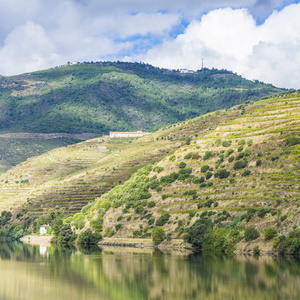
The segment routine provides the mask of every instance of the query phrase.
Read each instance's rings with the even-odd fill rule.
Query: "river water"
[[[0,244],[0,300],[13,300],[17,299],[36,300],[46,299],[52,300],[101,299],[105,300],[120,299],[124,300],[163,299],[177,300],[194,299],[258,300],[269,299],[300,299],[300,263],[294,260],[276,259],[269,257],[259,257],[237,256],[229,258],[221,257],[211,257],[199,255],[186,255],[182,253],[163,253],[158,251],[124,248],[95,248],[89,250],[26,245],[21,243]]]

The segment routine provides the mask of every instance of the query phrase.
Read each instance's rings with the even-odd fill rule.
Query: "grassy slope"
[[[149,65],[124,63],[103,63],[99,64],[83,64],[75,66],[68,66],[11,77],[0,77],[0,133],[28,132],[33,133],[93,133],[100,137],[110,131],[147,130],[153,131],[164,126],[195,117],[207,112],[223,108],[228,108],[250,99],[257,99],[262,96],[281,91],[273,86],[246,80],[230,72],[222,70],[208,70],[194,74],[182,74],[178,72],[155,68]],[[36,137],[32,146],[28,147],[28,140],[24,139],[5,138],[0,137],[1,144],[0,153],[1,161],[0,172],[5,170],[25,159],[67,144],[72,144],[72,140],[61,141],[56,139],[46,141]]]
[[[234,110],[218,119],[212,115],[206,117],[206,122],[197,122],[197,119],[173,125],[147,136],[137,139],[111,139],[107,137],[97,138],[63,148],[55,149],[40,156],[31,158],[6,172],[0,176],[0,211],[12,209],[15,215],[19,213],[25,214],[21,219],[29,216],[45,214],[49,208],[53,208],[57,206],[63,207],[68,214],[79,212],[84,205],[105,193],[113,187],[128,180],[130,176],[140,168],[148,164],[152,164],[159,161],[169,153],[173,152],[185,143],[187,137],[194,137],[196,133],[203,133],[216,126],[220,119],[225,121],[231,120],[241,113],[241,110]]]
[[[232,221],[233,217],[244,213],[251,208],[259,209],[264,207],[270,211],[262,218],[256,214],[246,226],[255,225],[261,233],[266,227],[275,226],[280,234],[285,234],[295,226],[300,226],[299,193],[300,182],[299,173],[300,166],[299,161],[300,145],[289,146],[284,142],[287,138],[293,136],[299,139],[300,129],[300,94],[295,94],[263,100],[245,107],[245,113],[234,118],[224,120],[225,116],[237,112],[237,107],[226,112],[218,112],[211,115],[210,120],[219,120],[218,126],[209,126],[210,130],[198,131],[199,125],[204,125],[209,120],[204,117],[189,121],[182,125],[181,130],[188,129],[199,135],[194,137],[190,145],[179,148],[174,155],[163,159],[156,165],[163,168],[162,172],[158,173],[152,170],[148,176],[146,171],[135,174],[124,186],[117,187],[96,201],[94,205],[73,218],[73,222],[79,226],[78,221],[85,218],[86,222],[97,218],[97,214],[108,200],[115,207],[108,209],[103,218],[103,232],[115,231],[118,224],[123,225],[116,233],[117,237],[147,236],[153,231],[153,225],[149,225],[149,218],[157,220],[163,213],[170,213],[170,220],[164,227],[173,237],[177,236],[176,228],[180,220],[184,227],[190,227],[203,211],[215,211],[214,220],[220,217],[219,226],[224,226]],[[192,170],[192,176],[199,177],[206,175],[200,172],[203,165],[209,165],[213,174],[220,168],[224,168],[230,173],[227,178],[221,179],[214,176],[205,181],[205,185],[211,182],[212,186],[201,186],[193,183],[190,178],[183,181],[177,180],[170,184],[162,185],[162,191],[157,192],[149,187],[149,179],[156,175],[158,179],[168,174],[179,171],[179,164],[183,160]],[[141,213],[137,213],[133,206],[126,211],[126,204],[132,202],[131,194],[138,194],[146,187],[152,196],[144,202],[138,201],[142,208]],[[248,162],[247,167],[239,170],[232,169],[237,160],[239,153],[238,149],[245,140],[242,153],[249,153],[245,157]],[[251,247],[259,243],[261,250],[270,250],[272,242],[266,243],[262,237],[252,243]],[[198,207],[209,200],[219,203],[217,207]],[[201,157],[193,160],[183,158],[190,152],[197,153]],[[234,161],[229,162],[225,152],[229,149],[233,150]],[[203,159],[206,151],[210,151],[215,155],[207,160]],[[248,243],[240,242],[237,249],[247,249]],[[156,204],[155,208],[148,208],[146,204],[153,200]],[[222,211],[228,211],[231,216],[222,219]],[[224,147],[222,142],[231,140],[230,147]],[[224,162],[218,162],[223,151],[224,157]],[[250,175],[242,176],[246,169],[250,171]],[[197,193],[194,197],[189,192],[193,190]],[[261,160],[261,165],[257,166],[257,160]],[[157,134],[165,135],[161,130]]]

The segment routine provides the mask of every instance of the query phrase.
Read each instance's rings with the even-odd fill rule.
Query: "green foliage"
[[[159,166],[155,166],[153,169],[153,171],[159,173],[163,171],[164,169],[164,168]]]
[[[185,168],[186,167],[186,163],[184,162],[180,162],[179,164],[179,168]]]
[[[187,239],[189,243],[191,243],[196,250],[201,251],[203,247],[203,245],[208,238],[208,234],[212,231],[212,227],[213,225],[211,219],[207,217],[204,217],[199,219],[190,227],[187,235]]]
[[[195,160],[199,159],[200,155],[198,153],[192,152],[187,153],[184,157],[184,159],[191,159]]]
[[[231,172],[229,172],[225,169],[220,169],[216,171],[214,175],[216,178],[224,179],[225,178],[229,177],[230,173]]]
[[[242,174],[242,176],[247,176],[251,174],[251,171],[247,169],[248,170],[245,170]]]
[[[229,164],[230,163],[234,160],[234,156],[230,156],[228,159]]]
[[[150,208],[154,207],[156,205],[155,201],[152,200],[148,202],[147,207]]]
[[[209,179],[213,176],[213,173],[209,171],[208,170],[205,174],[205,178],[208,180]]]
[[[157,245],[164,241],[166,239],[166,235],[165,231],[163,227],[158,227],[153,231],[152,235],[152,239],[154,244]]]
[[[168,222],[170,218],[170,214],[166,213],[166,214],[161,215],[159,219],[156,221],[155,225],[158,226],[163,226]]]
[[[201,168],[201,173],[206,173],[208,171],[209,167],[208,165],[203,165]]]
[[[246,241],[251,241],[257,239],[260,235],[258,231],[254,226],[250,226],[245,229],[245,234],[244,236]]]
[[[300,139],[295,136],[293,136],[286,138],[285,141],[284,141],[287,146],[292,146],[296,145],[300,143]]]
[[[260,159],[256,161],[256,166],[261,166],[262,164],[262,163],[261,159]]]
[[[230,140],[225,140],[227,141],[223,141],[222,145],[223,147],[227,147],[231,146],[232,141]]]
[[[242,152],[244,147],[243,146],[239,146],[237,150],[239,151],[237,152]]]
[[[273,238],[277,235],[277,230],[273,227],[269,227],[265,229],[264,232],[264,238],[267,240],[269,240]]]
[[[77,242],[79,244],[85,246],[97,245],[97,244],[102,238],[101,234],[99,233],[94,233],[89,229],[87,229],[87,230],[79,234],[79,236]]]
[[[72,245],[73,243],[76,239],[76,234],[73,232],[72,231],[70,224],[66,224],[62,226],[60,232],[58,236],[59,243],[62,245]]]
[[[215,155],[211,152],[213,151],[206,151],[204,156],[203,157],[204,160],[208,160],[210,158],[214,156]]]
[[[235,162],[234,167],[233,165],[234,170],[237,170],[247,167],[248,163],[248,161],[246,160],[242,160],[244,161],[239,161]]]
[[[1,213],[0,222],[0,226],[4,226],[8,223],[12,216],[11,212],[7,211],[2,211]]]

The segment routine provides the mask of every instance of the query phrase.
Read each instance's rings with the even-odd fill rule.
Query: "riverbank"
[[[159,249],[166,252],[171,251],[177,251],[190,252],[191,254],[192,245],[183,241],[182,239],[173,239],[169,241],[165,241],[160,244],[155,246],[152,239],[125,238],[108,238],[104,237],[98,244],[98,246],[103,247],[120,247],[148,249]],[[27,235],[21,238],[22,243],[27,243],[35,245],[41,245],[50,246],[50,241],[53,236],[51,235]]]
[[[173,239],[169,241],[164,241],[160,244],[155,246],[152,240],[153,239],[139,238],[140,239],[132,238],[103,238],[98,244],[99,246],[120,247],[140,248],[155,249],[159,249],[163,251],[182,251],[187,252],[185,251],[191,252],[192,246],[191,244],[185,242],[181,239]]]
[[[53,236],[51,235],[25,235],[27,236],[23,236],[20,240],[24,243],[26,243],[34,245],[39,245],[50,246],[50,241]]]

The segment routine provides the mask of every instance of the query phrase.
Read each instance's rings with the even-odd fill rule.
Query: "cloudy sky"
[[[184,68],[199,69],[204,58],[204,67],[229,69],[249,79],[256,79],[282,87],[300,89],[300,2],[291,0],[123,0],[0,0],[0,75],[13,75],[60,65],[70,61],[98,61],[110,60],[141,61],[161,67],[176,69]]]

